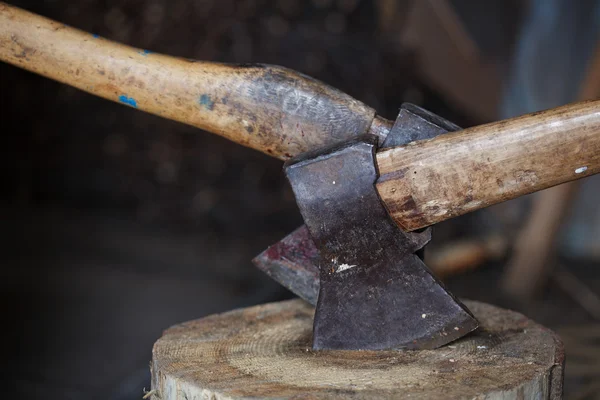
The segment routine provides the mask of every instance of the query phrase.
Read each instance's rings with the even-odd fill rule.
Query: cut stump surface
[[[471,334],[437,350],[417,351],[313,351],[311,347],[313,308],[300,299],[236,310],[177,325],[167,330],[155,344],[153,351],[152,372],[153,399],[170,400],[230,399],[247,398],[345,398],[482,399],[559,399],[562,395],[564,352],[562,343],[556,334],[520,314],[478,302],[464,301],[479,320],[481,327]]]

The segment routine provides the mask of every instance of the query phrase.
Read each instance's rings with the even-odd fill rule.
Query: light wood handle
[[[394,220],[406,230],[411,231],[513,198],[600,172],[600,101],[596,100],[566,106],[480,126],[387,150],[376,154],[381,177],[376,185],[379,193]]]
[[[304,75],[281,67],[265,65],[230,65],[181,59],[153,53],[112,42],[0,2],[0,60],[73,86],[90,93],[161,116],[201,128],[281,159],[287,158],[368,132],[385,135],[391,123],[376,116],[374,110],[340,91]],[[377,156],[381,177],[376,187],[393,217],[405,230],[414,230],[503,201],[598,172],[600,168],[600,103],[596,101],[573,105],[490,124],[380,152]]]
[[[229,65],[181,59],[153,53],[113,42],[0,2],[0,60],[73,86],[92,94],[167,118],[201,128],[281,159],[286,159],[297,154],[366,133],[370,128],[375,115],[374,110],[340,91],[302,74],[281,67],[265,65]]]

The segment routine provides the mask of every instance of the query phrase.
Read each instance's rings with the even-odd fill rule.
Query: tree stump
[[[313,351],[311,347],[312,326],[314,309],[300,299],[236,310],[177,325],[167,330],[154,346],[152,365],[152,398],[156,400],[266,398],[345,398],[490,399],[562,399],[564,355],[563,345],[557,335],[520,314],[470,300],[464,302],[479,320],[481,327],[471,334],[439,349],[423,351]]]

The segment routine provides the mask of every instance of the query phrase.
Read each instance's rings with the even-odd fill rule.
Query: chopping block
[[[561,399],[564,367],[564,349],[560,338],[553,332],[518,313],[475,301],[463,301],[480,322],[479,330],[436,350],[340,351],[314,351],[311,345],[314,308],[299,299],[235,310],[176,325],[168,329],[154,345],[151,367],[152,375],[152,391],[148,397],[155,400],[196,399],[289,398],[327,398],[350,399],[361,398],[462,399]]]

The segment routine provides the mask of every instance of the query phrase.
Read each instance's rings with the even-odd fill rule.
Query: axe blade
[[[420,258],[413,254],[406,254],[402,257],[392,259],[391,255],[384,256],[386,268],[357,269],[353,274],[333,277],[334,284],[323,283],[320,293],[314,322],[313,349],[364,350],[407,349],[434,349],[458,339],[478,327],[478,323],[470,312],[461,302],[454,298],[430,272]]]
[[[254,265],[280,284],[314,306],[317,302],[319,287],[319,252],[311,237],[306,225],[302,225],[284,238],[261,253],[252,260]]]
[[[319,251],[319,267],[320,287],[314,323],[313,348],[318,349],[382,349],[399,348],[424,349],[435,348],[458,338],[476,328],[477,322],[467,309],[450,294],[430,272],[414,253],[424,245],[421,235],[404,232],[394,224],[380,200],[374,185],[378,177],[374,156],[377,138],[372,135],[338,146],[318,154],[307,154],[286,164],[285,169],[310,235]]]

